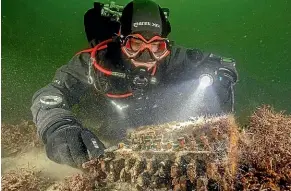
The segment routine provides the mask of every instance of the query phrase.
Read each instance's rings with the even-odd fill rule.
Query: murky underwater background
[[[161,6],[170,8],[170,19],[172,26],[172,31],[170,38],[178,44],[188,47],[193,47],[225,56],[235,58],[240,76],[240,80],[236,87],[236,113],[242,122],[250,115],[254,108],[263,104],[270,104],[278,110],[285,110],[291,114],[291,1],[285,0],[261,0],[257,1],[243,0],[238,1],[228,0],[207,1],[203,0],[156,0]],[[93,1],[70,0],[70,1],[2,0],[1,26],[2,30],[2,109],[2,122],[17,123],[22,119],[31,119],[30,107],[33,93],[51,81],[57,68],[68,62],[75,53],[87,47],[87,43],[83,25],[83,16],[86,11],[93,6]],[[115,2],[122,4],[130,2],[123,0]]]

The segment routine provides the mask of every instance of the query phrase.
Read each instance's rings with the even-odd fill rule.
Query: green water
[[[285,110],[291,114],[291,1],[285,0],[276,1],[272,0],[242,0],[238,1],[228,0],[179,0],[175,1],[165,0],[158,0],[157,2],[171,10],[170,20],[172,25],[172,31],[170,38],[178,44],[188,47],[196,47],[226,56],[231,56],[237,60],[237,66],[240,76],[240,80],[236,87],[236,105],[237,115],[242,122],[250,115],[254,108],[263,104],[270,104],[278,110]],[[1,17],[2,39],[2,122],[18,123],[20,119],[31,119],[30,108],[32,95],[37,90],[50,82],[57,68],[64,64],[77,52],[87,46],[83,25],[83,15],[87,9],[91,8],[94,1],[69,0],[71,1],[2,0],[2,13]],[[121,4],[127,3],[129,1],[116,1]]]

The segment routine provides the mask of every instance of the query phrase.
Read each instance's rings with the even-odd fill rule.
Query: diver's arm
[[[88,70],[87,64],[89,59],[89,54],[83,53],[72,58],[68,64],[63,66],[58,69],[52,82],[46,86],[37,91],[34,95],[32,101],[32,105],[31,109],[34,123],[36,124],[39,136],[40,136],[44,142],[46,138],[43,136],[48,129],[55,126],[56,128],[61,125],[73,123],[78,123],[71,111],[71,107],[78,102],[81,96],[88,90],[89,86],[86,74]]]
[[[195,75],[198,80],[198,84],[202,85],[202,82],[200,82],[200,78],[205,75],[210,75],[213,81],[211,86],[205,88],[205,101],[210,107],[214,105],[214,100],[219,106],[218,113],[226,113],[234,111],[234,87],[238,79],[238,73],[236,69],[236,63],[234,59],[220,56],[212,54],[209,54],[203,61],[199,67],[198,67]],[[211,109],[209,110],[213,111],[216,109]]]
[[[171,49],[171,54],[165,62],[166,68],[168,73],[172,73],[173,75],[177,75],[181,74],[185,76],[185,74],[191,78],[196,77],[198,77],[193,75],[197,73],[197,71],[207,67],[208,68],[220,68],[222,67],[227,69],[234,73],[236,76],[236,81],[238,74],[235,65],[235,60],[231,58],[227,58],[215,55],[211,53],[203,52],[202,50],[195,48],[187,48],[180,46],[173,46]],[[188,73],[192,73],[192,75],[188,75]]]
[[[235,65],[235,60],[230,58],[226,58],[209,53],[205,53],[198,49],[191,49],[177,46],[173,46],[170,56],[165,64],[167,70],[166,75],[167,82],[180,83],[184,81],[194,80],[195,84],[199,85],[199,78],[202,74],[207,73],[214,73],[214,83],[211,88],[206,88],[211,90],[212,94],[205,94],[207,101],[207,96],[211,102],[214,98],[213,96],[217,97],[220,105],[224,106],[228,109],[222,109],[225,110],[232,110],[231,108],[233,104],[233,91],[234,86],[238,79],[238,74]]]
[[[203,54],[202,50],[196,49],[191,49],[176,45],[171,47],[171,52],[167,59],[166,59],[164,63],[161,64],[161,66],[165,72],[164,73],[164,79],[165,77],[167,82],[180,82],[186,80],[193,79],[194,77],[195,72],[207,55],[208,54]]]
[[[45,145],[46,153],[49,159],[61,164],[66,164],[75,167],[80,167],[85,162],[89,160],[89,156],[94,157],[98,157],[103,154],[105,148],[102,142],[89,130],[83,127],[81,123],[76,119],[71,110],[72,106],[77,103],[89,88],[89,84],[87,75],[88,69],[89,53],[83,53],[76,56],[66,65],[62,67],[57,71],[53,82],[36,92],[33,97],[33,104],[31,108],[33,116],[33,120],[38,128],[38,133]]]

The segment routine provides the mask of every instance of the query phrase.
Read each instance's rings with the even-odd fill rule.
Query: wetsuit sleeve
[[[81,96],[85,94],[89,87],[87,76],[89,55],[88,53],[83,53],[72,58],[67,65],[65,65],[58,69],[52,82],[46,86],[37,91],[33,96],[31,109],[33,117],[33,120],[37,127],[38,134],[43,141],[46,142],[46,138],[45,134],[48,129],[52,131],[61,126],[67,124],[71,124],[78,123],[76,119],[71,110],[73,105],[79,102]],[[50,98],[57,98],[61,102],[50,104],[46,104],[46,99],[50,103]]]
[[[193,79],[195,74],[195,72],[207,55],[202,52],[201,50],[197,49],[191,49],[179,46],[173,46],[171,49],[171,53],[167,60],[161,66],[165,68],[163,68],[165,81],[169,82],[167,83],[174,82],[178,82],[178,83],[184,80]]]
[[[221,56],[213,54],[209,54],[198,69],[197,72],[198,76],[204,73],[210,73],[214,80],[213,85],[206,88],[205,93],[205,103],[208,103],[209,108],[214,105],[214,99],[217,104],[217,108],[225,113],[232,112],[234,103],[234,87],[238,79],[238,73],[236,69],[236,62],[234,59]],[[213,108],[208,110],[214,110]]]
[[[195,78],[199,77],[199,71],[203,70],[206,68],[211,69],[215,69],[223,67],[228,69],[236,75],[236,82],[238,75],[235,64],[235,60],[231,58],[226,58],[221,56],[215,55],[211,53],[203,52],[199,49],[195,48],[187,48],[179,46],[173,46],[169,57],[165,63],[166,75],[169,76],[178,78],[178,82],[184,78]]]
[[[190,49],[176,46],[172,48],[171,54],[165,65],[167,66],[166,71],[166,75],[167,82],[179,83],[183,83],[183,81],[194,80],[193,83],[198,86],[199,84],[199,78],[201,74],[210,72],[214,74],[215,82],[211,88],[208,88],[205,90],[212,93],[205,93],[206,96],[205,101],[208,100],[210,106],[215,96],[221,106],[226,106],[226,109],[222,110],[230,110],[231,101],[233,90],[233,85],[237,82],[238,78],[238,73],[236,69],[236,65],[235,60],[231,58],[227,58],[209,53],[205,53],[198,49]]]

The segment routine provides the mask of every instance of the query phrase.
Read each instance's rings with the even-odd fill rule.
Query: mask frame
[[[155,36],[150,39],[151,40],[147,40],[140,34],[133,34],[125,37],[122,41],[122,45],[121,49],[124,54],[130,59],[134,59],[141,53],[146,49],[148,49],[151,56],[155,61],[159,61],[161,60],[170,54],[170,43],[168,39],[167,38],[163,38],[159,36]],[[138,40],[140,44],[135,46],[140,46],[134,50],[130,41],[133,41],[133,39]],[[161,48],[162,52],[158,53],[153,50]],[[159,44],[153,44],[155,43],[161,43]],[[162,46],[164,47],[156,47],[158,46]]]

